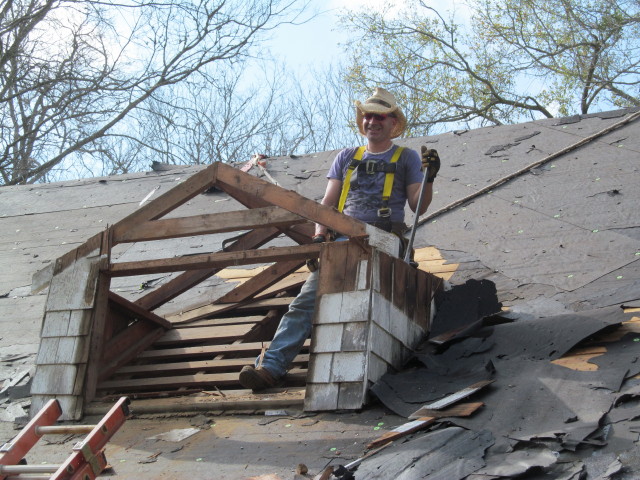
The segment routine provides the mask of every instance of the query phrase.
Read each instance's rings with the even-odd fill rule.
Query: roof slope
[[[431,137],[399,140],[400,144],[418,149],[423,143],[439,151],[443,164],[435,184],[435,199],[416,234],[416,248],[434,245],[455,271],[449,282],[459,286],[471,279],[495,282],[499,302],[519,315],[518,320],[533,320],[618,306],[640,304],[640,198],[638,170],[640,166],[640,123],[631,109],[611,112],[449,133]],[[32,275],[73,247],[132,212],[149,199],[202,168],[186,167],[161,171],[43,185],[4,187],[0,190],[0,309],[3,313],[0,357],[14,356],[13,363],[2,362],[0,376],[7,379],[30,366],[37,351],[45,295],[31,293]],[[325,173],[336,152],[326,152],[315,155],[266,159],[267,178],[318,201],[326,184]],[[196,197],[181,208],[181,215],[234,210],[237,206],[222,191]],[[226,235],[217,233],[206,246],[183,237],[168,247],[178,255],[217,251]],[[151,276],[113,286],[126,297],[135,298],[145,289],[166,279]],[[209,298],[218,297],[231,288],[222,278],[213,278],[196,293]],[[116,253],[123,262],[134,251],[137,259],[149,249],[143,241]],[[184,305],[201,303],[203,298],[180,298],[166,308],[178,311]],[[264,171],[253,169],[252,173],[264,177]],[[409,211],[406,219],[409,224],[413,218]],[[585,144],[575,149],[576,144],[587,139]],[[625,121],[612,131],[606,129]]]

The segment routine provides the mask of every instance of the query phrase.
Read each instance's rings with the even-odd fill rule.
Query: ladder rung
[[[15,476],[9,476],[5,477],[5,480],[50,480],[50,475],[31,475],[27,477],[21,475],[17,475]]]
[[[37,426],[35,430],[36,434],[40,436],[48,434],[83,434],[90,433],[95,427],[95,425],[56,425],[52,426]]]
[[[0,474],[29,474],[50,473],[54,473],[59,469],[60,465],[46,464],[41,465],[0,465]]]
[[[97,425],[52,425],[62,413],[59,402],[52,398],[46,404],[11,442],[4,444],[0,449],[0,480],[93,480],[107,467],[107,461],[104,454],[104,447],[111,437],[125,421],[129,413],[129,398],[121,397]],[[48,434],[89,434],[73,448],[73,452],[62,465],[42,464],[23,464],[26,455],[42,436]]]

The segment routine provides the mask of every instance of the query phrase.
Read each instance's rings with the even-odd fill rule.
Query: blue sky
[[[339,43],[345,40],[346,36],[337,29],[338,12],[346,5],[350,7],[361,5],[362,1],[354,0],[345,2],[321,0],[312,0],[307,17],[313,12],[318,12],[313,19],[301,25],[281,25],[274,33],[273,38],[269,43],[273,54],[284,61],[288,67],[301,71],[305,71],[319,64],[330,62],[340,54]]]
[[[341,31],[338,25],[338,15],[346,9],[355,10],[365,8],[369,11],[374,10],[381,11],[386,8],[387,15],[392,15],[413,2],[406,0],[311,0],[306,18],[316,13],[313,19],[302,25],[281,25],[273,34],[273,38],[269,43],[272,53],[279,59],[284,61],[288,67],[294,68],[300,72],[305,72],[311,67],[330,63],[343,53],[339,43],[344,43],[348,37],[348,32]],[[460,3],[455,0],[431,0],[428,4],[442,12],[455,9],[457,16],[463,20],[468,13],[466,9],[459,9]]]

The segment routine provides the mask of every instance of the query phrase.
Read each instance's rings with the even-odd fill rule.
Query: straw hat
[[[396,103],[395,96],[383,88],[377,87],[372,96],[363,103],[359,101],[355,101],[356,109],[356,122],[360,132],[364,137],[366,135],[363,129],[363,117],[365,113],[384,114],[395,114],[398,121],[396,126],[392,133],[391,138],[395,138],[401,136],[405,130],[407,123],[406,118],[401,110]]]

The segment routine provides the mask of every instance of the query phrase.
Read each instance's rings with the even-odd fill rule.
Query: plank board
[[[139,360],[147,360],[151,361],[158,360],[167,360],[178,359],[182,357],[188,357],[211,358],[212,356],[231,353],[249,355],[258,355],[261,351],[263,347],[268,347],[271,342],[253,342],[247,343],[215,345],[186,347],[149,350],[142,352],[138,357]],[[310,340],[306,340],[303,347],[308,349],[310,345]]]
[[[295,272],[266,290],[260,294],[256,295],[255,299],[260,299],[270,297],[286,291],[301,287],[309,276],[310,272],[306,271],[300,272]]]
[[[174,389],[178,387],[188,388],[193,387],[219,386],[239,385],[238,380],[238,372],[233,373],[185,375],[144,379],[111,380],[103,382],[99,386],[100,390],[116,390],[136,391],[152,389]],[[300,369],[291,369],[287,376],[294,380],[297,380],[306,378],[306,370]]]
[[[231,311],[235,313],[239,313],[255,311],[267,311],[273,309],[286,309],[293,299],[292,297],[281,297],[272,299],[264,299],[249,303],[239,304],[234,303],[230,304],[219,304],[207,305],[188,311],[166,317],[175,326],[194,322],[202,319],[208,317]]]
[[[189,328],[211,326],[231,325],[250,324],[257,324],[265,319],[265,315],[252,315],[254,316],[230,317],[197,320],[189,323],[181,324],[177,324],[175,328]]]
[[[148,310],[153,310],[176,297],[215,274],[220,268],[212,268],[208,269],[187,271],[183,273],[134,302],[138,305]],[[226,251],[241,251],[260,247],[267,243],[278,236],[280,232],[277,228],[266,228],[249,232],[238,239],[226,248]]]
[[[169,345],[177,345],[200,342],[217,342],[221,343],[238,339],[250,332],[254,325],[242,325],[220,326],[182,329],[174,329],[166,332],[154,345],[158,346]]]
[[[306,219],[275,206],[240,211],[198,215],[194,216],[157,220],[146,222],[125,231],[115,230],[120,235],[114,238],[114,242],[132,242],[167,239],[172,238],[247,230],[268,226],[287,227],[299,223],[305,223]]]
[[[134,365],[123,367],[116,372],[118,376],[148,375],[153,376],[164,376],[173,375],[194,374],[200,372],[212,373],[233,372],[238,373],[243,366],[249,365],[253,365],[255,361],[255,357],[250,358],[243,358],[197,361],[193,361],[139,365]],[[309,360],[309,354],[297,355],[292,364],[300,367],[301,365],[305,367]]]
[[[393,441],[423,429],[435,423],[439,418],[454,417],[466,417],[471,415],[484,404],[481,402],[474,403],[462,404],[456,407],[453,407],[446,410],[438,411],[434,410],[430,411],[431,415],[419,417],[415,420],[401,425],[390,431],[366,445],[368,449],[375,448]]]
[[[320,223],[338,232],[351,236],[359,236],[366,235],[366,227],[364,223],[340,213],[334,209],[309,199],[291,190],[285,190],[268,182],[240,171],[230,166],[223,164],[219,164],[216,186],[224,191],[226,186],[238,189],[245,193],[256,197],[269,204],[276,205],[316,223]]]
[[[305,261],[293,260],[279,262],[269,267],[240,285],[234,288],[233,290],[217,300],[216,303],[227,303],[240,302],[253,297],[275,284],[304,265]]]
[[[170,258],[116,263],[109,266],[108,273],[112,276],[129,276],[202,269],[207,268],[220,268],[235,265],[249,265],[290,260],[303,260],[319,257],[320,244],[308,244],[295,247],[273,247],[265,249],[236,252],[226,252],[185,256]]]

